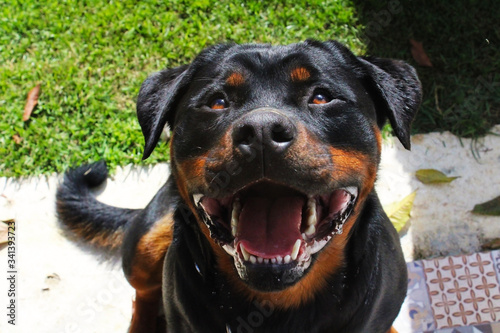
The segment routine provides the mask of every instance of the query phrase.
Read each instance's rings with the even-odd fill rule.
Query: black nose
[[[244,154],[253,154],[252,150],[264,150],[269,153],[282,153],[293,143],[297,135],[297,130],[293,122],[285,115],[278,111],[273,109],[264,108],[255,110],[241,117],[234,126],[232,135],[234,146]]]

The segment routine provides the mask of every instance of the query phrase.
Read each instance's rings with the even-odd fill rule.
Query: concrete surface
[[[15,327],[7,323],[7,248],[0,249],[0,267],[5,277],[0,277],[0,307],[4,313],[0,313],[0,332],[80,332],[85,333],[100,332],[126,332],[130,320],[133,291],[124,279],[119,263],[104,262],[76,242],[64,236],[57,225],[54,213],[54,201],[55,191],[60,177],[55,176],[23,179],[12,179],[0,178],[0,220],[16,219],[17,317]],[[466,139],[461,140],[448,133],[433,133],[425,135],[417,135],[412,138],[412,152],[407,152],[393,138],[385,142],[377,189],[384,205],[396,201],[417,190],[409,231],[402,238],[406,259],[411,260],[416,256],[425,258],[444,255],[476,252],[485,239],[500,237],[500,218],[475,215],[470,213],[473,206],[500,195],[500,136],[490,135],[476,142]],[[127,167],[118,170],[98,196],[102,201],[122,207],[140,208],[146,204],[168,176],[168,166],[164,164],[149,168]],[[414,178],[415,170],[432,167],[452,176],[461,176],[450,184],[424,185]],[[491,131],[500,134],[500,124]],[[473,151],[479,156],[475,159]]]

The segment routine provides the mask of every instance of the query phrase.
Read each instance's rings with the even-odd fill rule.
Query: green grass
[[[423,108],[415,123],[416,131],[452,130],[456,133],[473,136],[484,133],[492,124],[499,123],[499,26],[496,21],[500,16],[499,7],[494,1],[471,2],[457,1],[458,5],[447,7],[431,1],[401,1],[402,12],[394,16],[389,26],[368,43],[364,29],[370,22],[372,13],[388,6],[348,0],[308,1],[245,1],[243,5],[234,1],[126,1],[0,1],[0,172],[0,176],[21,176],[63,171],[66,167],[105,158],[112,168],[130,163],[155,163],[168,160],[168,150],[165,144],[160,144],[148,160],[141,162],[144,141],[135,116],[135,99],[142,81],[154,71],[188,62],[203,48],[221,41],[279,43],[292,43],[308,38],[340,40],[357,53],[368,52],[375,55],[411,60],[407,41],[410,36],[423,42],[435,66],[429,69],[419,68],[425,90]],[[27,92],[38,83],[43,87],[39,102],[30,120],[26,124],[21,120]],[[17,134],[23,139],[17,144],[12,137]],[[491,44],[484,44],[487,37]]]
[[[144,140],[135,117],[135,99],[142,81],[154,71],[188,62],[206,46],[222,41],[288,43],[314,37],[322,39],[338,38],[359,52],[363,45],[357,37],[355,9],[350,1],[307,1],[294,2],[294,6],[284,5],[282,1],[247,1],[244,6],[233,1],[172,1],[163,3],[144,1],[34,1],[4,2],[0,8],[0,124],[0,176],[32,175],[63,170],[69,166],[105,158],[111,167],[133,163],[154,163],[169,159],[166,145],[160,145],[146,162],[141,161]],[[21,120],[27,92],[38,83],[42,83],[42,91],[38,105],[29,122],[25,124]],[[15,133],[22,137],[22,142],[17,145],[13,139]]]

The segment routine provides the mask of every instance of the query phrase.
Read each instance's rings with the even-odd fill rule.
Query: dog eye
[[[312,97],[309,103],[312,104],[316,104],[316,105],[329,103],[331,100],[326,94],[322,93],[315,93]]]
[[[228,107],[228,105],[227,101],[223,98],[216,98],[212,100],[212,101],[209,105],[211,109],[216,110],[220,110],[224,109]]]

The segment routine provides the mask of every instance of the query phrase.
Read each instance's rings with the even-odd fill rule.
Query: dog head
[[[255,293],[291,292],[300,302],[314,285],[319,287],[324,276],[331,274],[342,265],[344,247],[348,240],[349,233],[374,185],[380,156],[381,142],[380,129],[388,118],[396,135],[406,148],[410,148],[410,126],[421,99],[420,84],[413,68],[402,61],[357,57],[338,42],[307,42],[285,46],[222,44],[205,49],[191,64],[154,73],[143,84],[139,95],[137,112],[146,142],[144,157],[150,156],[166,123],[173,131],[171,146],[172,172],[182,197],[191,207],[218,260],[218,264],[234,282]]]

